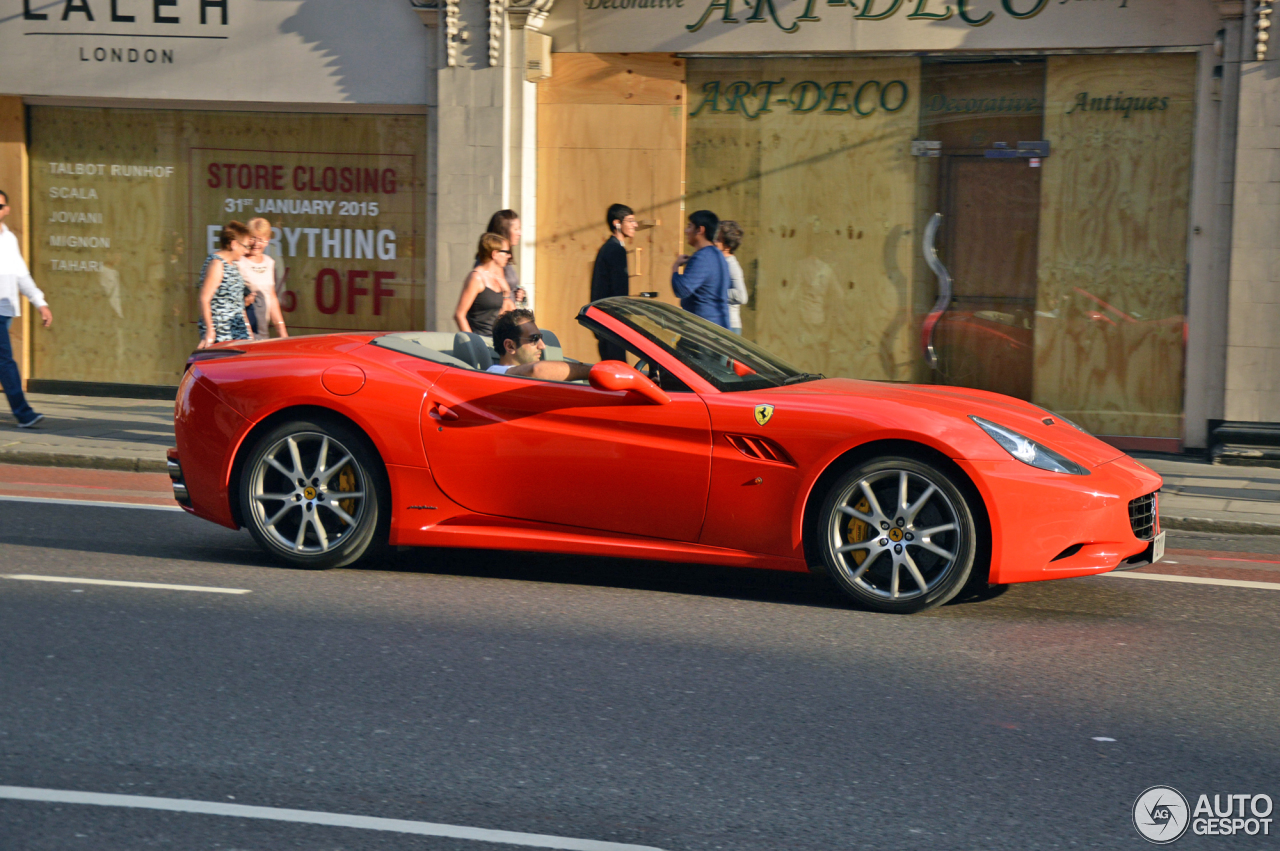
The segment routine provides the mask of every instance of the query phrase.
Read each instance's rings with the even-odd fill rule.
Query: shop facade
[[[629,203],[645,225],[630,246],[632,289],[673,301],[668,277],[687,213],[704,207],[742,224],[749,303],[743,308],[744,334],[807,370],[835,376],[986,388],[1033,401],[1128,449],[1209,449],[1222,422],[1280,424],[1280,48],[1268,50],[1271,0],[386,0],[353,8],[335,1],[175,0],[179,24],[160,23],[170,7],[131,0],[30,0],[23,8],[47,20],[0,19],[0,45],[17,60],[0,99],[0,184],[26,193],[29,251],[39,282],[69,321],[27,337],[31,379],[170,386],[194,335],[193,284],[214,223],[261,213],[274,221],[297,330],[452,328],[452,310],[487,219],[498,208],[519,210],[525,236],[514,257],[542,325],[556,331],[570,357],[594,358],[594,340],[576,325],[610,202]],[[933,248],[950,286],[927,258]]]
[[[739,222],[748,236],[739,254],[752,296],[743,312],[744,334],[809,371],[856,378],[978,387],[1034,401],[1125,447],[1174,450],[1206,444],[1210,420],[1223,418],[1228,269],[1218,254],[1231,229],[1222,219],[1222,163],[1234,144],[1235,117],[1226,64],[1243,31],[1209,1],[1027,0],[956,2],[607,2],[556,5],[544,29],[556,45],[552,76],[539,84],[539,266],[541,305],[563,326],[586,298],[584,268],[604,234],[596,220],[609,201],[626,200],[656,226],[638,239],[634,288],[663,292],[685,213],[702,207]],[[950,292],[939,306],[940,280],[925,258],[931,243],[950,276]],[[559,298],[544,270],[570,292]]]
[[[293,333],[422,328],[426,321],[429,133],[433,48],[412,8],[403,3],[351,4],[117,0],[27,1],[0,19],[0,48],[5,56],[0,108],[0,188],[10,193],[15,212],[7,222],[24,243],[29,266],[55,312],[51,329],[33,328],[28,316],[14,327],[30,389],[171,393],[198,338],[197,279],[223,222],[262,216],[273,224],[272,246],[285,320]]]

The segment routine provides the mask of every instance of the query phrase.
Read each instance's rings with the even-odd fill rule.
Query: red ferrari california
[[[945,603],[964,588],[1079,576],[1142,566],[1162,557],[1164,539],[1157,518],[1158,474],[1050,412],[1008,397],[976,390],[832,379],[799,371],[754,344],[678,308],[646,299],[610,298],[583,307],[578,322],[629,351],[635,366],[611,360],[592,366],[587,383],[555,382],[488,372],[495,353],[478,335],[433,333],[341,334],[215,346],[192,355],[175,405],[176,448],[168,453],[176,498],[188,512],[233,529],[246,526],[263,549],[291,567],[332,568],[374,558],[387,547],[462,547],[570,553],[822,572],[863,606],[886,612],[913,613]]]

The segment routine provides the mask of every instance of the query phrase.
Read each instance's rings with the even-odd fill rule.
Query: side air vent
[[[754,460],[763,461],[791,466],[795,466],[795,463],[782,447],[768,439],[756,436],[734,435],[726,435],[727,441],[743,455]]]

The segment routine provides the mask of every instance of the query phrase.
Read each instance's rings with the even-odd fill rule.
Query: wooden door
[[[1026,159],[1005,160],[971,156],[946,156],[942,176],[945,210],[945,228],[941,253],[953,280],[953,303],[939,324],[935,338],[943,383],[993,391],[1030,400],[1032,391],[1041,169],[1030,166]]]
[[[670,261],[682,250],[685,60],[663,54],[555,54],[552,77],[538,85],[538,166],[537,317],[540,325],[557,333],[567,357],[590,361],[599,359],[594,336],[574,321],[582,306],[589,302],[592,267],[599,248],[610,235],[605,221],[607,208],[614,203],[628,204],[645,226],[630,245],[631,294],[656,290],[661,300],[675,303],[669,280]]]

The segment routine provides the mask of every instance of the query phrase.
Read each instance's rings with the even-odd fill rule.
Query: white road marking
[[[1100,575],[1107,577],[1125,578],[1193,584],[1273,590],[1280,590],[1280,583],[1223,579],[1188,576],[1125,572],[1114,572]]]
[[[143,509],[165,511],[184,511],[180,505],[155,505],[134,503],[36,497],[0,495],[0,501],[41,503],[80,506]]]
[[[99,579],[18,574],[19,575],[0,575],[4,579],[63,583],[131,587],[152,589],[190,591],[200,592],[234,594],[247,594],[253,592],[248,589],[237,589],[202,586],[196,586]]]
[[[661,851],[653,847],[602,841],[395,819],[191,800],[7,786],[0,786],[0,799],[137,808],[177,812],[261,819],[442,837],[570,851]]]
[[[1092,740],[1098,742],[1116,742],[1117,740],[1113,738],[1107,737],[1092,737]]]

